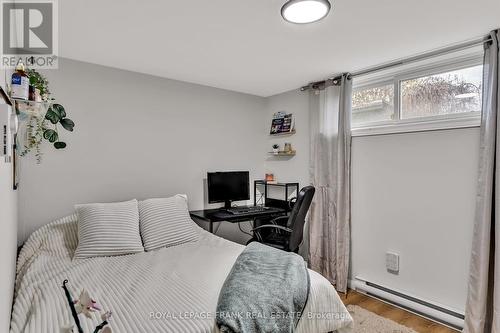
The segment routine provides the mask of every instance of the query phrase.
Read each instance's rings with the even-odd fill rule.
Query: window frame
[[[481,112],[460,113],[402,119],[401,116],[401,92],[402,81],[428,76],[436,75],[480,65],[483,65],[483,52],[437,61],[424,65],[407,68],[402,68],[388,72],[387,74],[365,79],[355,79],[352,91],[360,89],[394,84],[394,120],[389,120],[375,121],[362,124],[355,127],[351,125],[352,136],[361,136],[413,132],[463,128],[475,127],[479,127],[481,122]]]

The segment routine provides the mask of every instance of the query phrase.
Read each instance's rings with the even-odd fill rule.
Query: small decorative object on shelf
[[[292,149],[292,147],[291,143],[285,143],[284,150],[280,151],[279,150],[279,145],[275,150],[275,146],[277,146],[278,145],[273,145],[273,151],[268,154],[272,154],[276,156],[295,156],[296,152],[296,151]]]
[[[83,314],[87,318],[91,319],[93,314],[95,313],[99,314],[102,310],[97,304],[89,295],[87,291],[82,290],[78,300],[73,300],[73,299],[67,287],[68,280],[64,280],[62,288],[63,288],[70,308],[73,319],[75,323],[64,326],[61,330],[64,333],[73,333],[75,324],[78,333],[84,333],[79,318],[79,314]],[[103,333],[112,333],[112,329],[108,326],[108,322],[112,314],[111,311],[107,311],[100,314],[100,316],[101,324],[95,327],[93,333],[97,333],[100,331]]]
[[[49,100],[50,94],[48,87],[48,82],[46,78],[35,70],[33,69],[28,69],[27,72],[29,79],[29,83],[31,88],[34,92],[33,98],[29,99],[38,102]]]
[[[24,100],[28,100],[29,96],[29,79],[26,73],[24,64],[20,59],[11,78],[11,97],[17,99]]]
[[[265,181],[268,182],[273,182],[275,181],[274,174],[270,173],[266,173],[265,176]]]
[[[14,75],[21,76],[21,72],[25,72],[20,67],[13,75],[11,90],[11,97],[20,122],[20,132],[17,138],[17,145],[20,156],[26,156],[29,152],[34,151],[36,156],[37,162],[41,163],[42,152],[41,147],[44,140],[49,141],[57,149],[62,149],[66,148],[67,144],[60,140],[59,125],[67,131],[73,131],[75,124],[67,115],[63,106],[54,102],[48,87],[49,82],[44,76],[33,69],[26,69],[25,74],[29,81],[29,94],[25,97],[30,99],[16,98],[18,96],[14,92]]]
[[[278,154],[279,152],[279,145],[277,144],[273,144],[272,149],[273,147],[273,152],[274,154]]]
[[[285,112],[276,112],[273,116],[270,133],[270,135],[278,135],[291,134],[295,133],[294,127],[295,127],[293,115]]]

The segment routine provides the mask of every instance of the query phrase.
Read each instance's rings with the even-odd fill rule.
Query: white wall
[[[266,108],[267,114],[263,121],[264,126],[267,136],[266,144],[267,151],[272,151],[272,145],[276,143],[280,145],[280,150],[282,150],[285,142],[291,143],[293,148],[297,151],[296,155],[292,157],[276,157],[271,155],[267,156],[265,163],[265,169],[266,173],[273,173],[276,179],[280,182],[298,182],[301,188],[310,184],[309,179],[309,154],[310,150],[309,139],[309,97],[308,93],[302,92],[298,92],[294,90],[267,98]],[[296,134],[287,136],[270,136],[269,133],[273,114],[280,111],[294,114]],[[308,230],[306,224],[305,229],[304,239],[299,252],[306,260],[308,255]],[[284,198],[284,191],[276,187],[269,187],[269,196],[275,198]]]
[[[442,131],[359,137],[352,138],[352,276],[359,276],[389,287],[462,311],[465,303],[467,278],[472,235],[479,138],[479,128]],[[305,125],[308,118],[308,93],[293,91],[268,98],[268,125],[272,113],[283,110],[297,114],[297,134],[286,139],[299,148],[297,156],[289,161],[267,161],[265,170],[274,172],[278,177],[287,180],[300,179],[302,185],[308,181],[309,154],[302,155],[303,151],[309,151],[309,127]],[[385,251],[394,251],[401,255],[401,267],[399,276],[387,273],[385,267]],[[268,145],[278,141],[270,137]]]
[[[304,92],[299,92],[294,90],[268,98],[266,104],[267,114],[263,122],[267,136],[266,145],[267,151],[272,151],[272,145],[276,143],[280,145],[280,150],[283,149],[285,141],[291,143],[293,148],[297,151],[296,156],[292,157],[276,157],[271,155],[266,158],[265,169],[267,173],[274,173],[276,179],[281,182],[299,182],[301,187],[309,185],[309,102],[308,93]],[[289,136],[270,136],[269,133],[273,114],[280,111],[284,111],[294,114],[296,133]]]
[[[70,60],[60,59],[59,69],[46,72],[53,94],[66,109],[69,117],[76,122],[74,133],[67,133],[61,128],[60,133],[68,145],[67,150],[57,151],[46,145],[42,164],[37,166],[33,158],[22,160],[20,196],[20,239],[24,239],[35,229],[57,218],[72,213],[74,203],[103,202],[164,196],[180,193],[188,193],[190,209],[201,209],[205,207],[204,180],[207,171],[228,170],[249,170],[251,179],[263,178],[266,135],[262,125],[262,120],[265,114],[265,100],[259,97],[165,79]],[[219,229],[219,234],[241,242],[245,241],[237,227],[226,223]]]
[[[4,163],[4,158],[0,156],[0,223],[1,227],[0,238],[0,265],[1,269],[0,280],[0,331],[5,333],[9,331],[12,300],[14,285],[17,244],[17,192],[12,190],[12,163]]]
[[[463,311],[467,292],[467,281],[471,248],[478,162],[479,128],[353,138],[352,153],[352,276],[360,276],[373,282]],[[392,251],[400,254],[400,274],[396,275],[388,273],[385,268],[385,251]]]

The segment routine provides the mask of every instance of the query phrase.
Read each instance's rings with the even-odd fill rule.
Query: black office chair
[[[248,242],[257,241],[270,246],[290,252],[298,252],[299,246],[303,239],[303,232],[306,216],[312,201],[316,189],[312,186],[306,186],[299,193],[289,216],[284,216],[276,218],[270,221],[270,224],[261,225],[253,229],[254,237]]]

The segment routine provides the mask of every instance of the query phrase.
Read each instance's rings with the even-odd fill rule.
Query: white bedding
[[[155,251],[115,257],[102,257],[71,261],[77,245],[77,233],[76,216],[72,215],[45,226],[32,235],[23,247],[18,260],[15,296],[11,325],[11,333],[25,332],[36,333],[59,333],[61,327],[72,322],[68,306],[61,286],[64,279],[70,280],[69,289],[75,299],[83,288],[87,290],[104,309],[114,312],[109,324],[115,333],[133,333],[146,332],[150,333],[217,332],[214,318],[219,292],[234,262],[244,247],[211,234],[197,227],[200,237],[198,241]],[[311,290],[304,314],[297,327],[299,333],[327,332],[332,331],[344,332],[349,329],[352,319],[334,289],[325,278],[310,270]],[[81,317],[82,326],[85,332],[92,332],[99,319],[97,315],[93,320]]]

